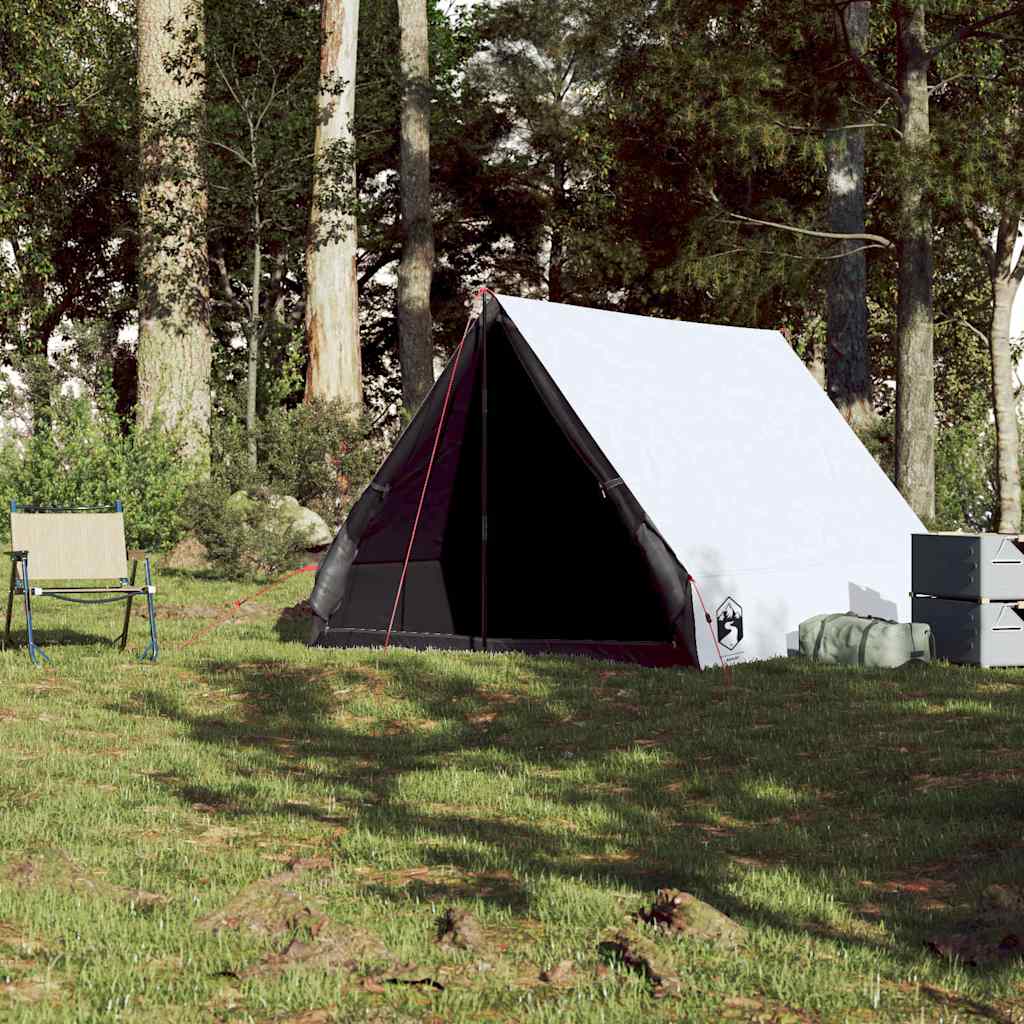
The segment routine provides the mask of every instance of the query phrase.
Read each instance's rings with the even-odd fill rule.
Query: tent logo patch
[[[728,597],[718,608],[716,612],[717,630],[717,637],[720,644],[728,650],[734,650],[742,640],[744,635],[742,607],[732,597]]]

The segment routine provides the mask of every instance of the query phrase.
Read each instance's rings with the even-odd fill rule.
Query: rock
[[[284,528],[292,530],[301,535],[308,547],[321,547],[331,544],[334,535],[322,517],[312,510],[303,506],[294,497],[271,494],[267,500],[268,507],[274,512]]]
[[[599,944],[599,951],[606,957],[619,959],[627,966],[644,974],[652,986],[652,993],[655,998],[680,995],[682,991],[681,979],[664,958],[653,942],[639,936],[630,929],[622,929],[611,933]]]
[[[160,567],[165,569],[188,570],[199,570],[209,568],[208,550],[196,537],[189,535],[182,539],[168,552],[160,558]]]
[[[443,946],[448,946],[461,949],[480,949],[485,943],[483,931],[479,923],[469,912],[452,908],[448,908],[439,922],[438,929],[438,943]]]
[[[737,948],[746,939],[746,930],[726,915],[691,894],[674,889],[660,889],[657,894],[657,900],[649,910],[642,910],[635,915],[636,919],[672,935],[700,939],[731,950]]]
[[[284,514],[290,516],[290,526],[303,536],[307,546],[312,548],[327,546],[332,542],[334,535],[324,520],[315,512],[308,508],[296,505],[294,509],[289,506],[282,506],[277,510],[279,515]]]
[[[226,501],[225,509],[229,514],[242,518],[251,515],[262,508],[269,510],[280,524],[282,532],[293,531],[300,536],[307,547],[325,547],[333,541],[334,534],[322,517],[312,510],[301,505],[297,499],[289,495],[262,494],[255,499],[246,491],[240,490],[233,493]]]

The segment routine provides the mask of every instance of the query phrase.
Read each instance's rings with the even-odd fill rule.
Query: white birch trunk
[[[1013,214],[1004,214],[1000,219],[992,262],[993,308],[989,334],[991,361],[993,407],[997,439],[996,452],[998,491],[998,511],[997,530],[1002,533],[1019,534],[1021,527],[1021,488],[1019,435],[1014,383],[1014,371],[1010,339],[1011,311],[1020,283],[1024,260],[1014,265],[1013,255],[1019,232],[1020,218]]]
[[[306,330],[308,349],[306,399],[340,400],[356,411],[362,406],[362,380],[356,268],[357,227],[354,215],[332,207],[327,195],[330,190],[325,175],[324,155],[339,142],[352,147],[359,7],[358,0],[321,0],[321,84],[316,131],[314,185],[306,260],[307,273]],[[351,161],[344,184],[346,193],[355,194],[355,166]],[[339,94],[333,86],[340,79],[344,85]]]

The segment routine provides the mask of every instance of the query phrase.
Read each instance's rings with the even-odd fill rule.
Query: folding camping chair
[[[34,666],[51,660],[34,639],[32,599],[47,596],[74,603],[95,604],[127,601],[124,622],[119,640],[121,650],[126,648],[132,603],[135,596],[145,595],[148,607],[150,638],[141,659],[155,661],[158,655],[154,591],[149,557],[143,552],[126,550],[122,504],[118,499],[113,506],[69,507],[21,505],[11,501],[11,570],[3,648],[9,646],[13,604],[16,593],[22,596],[25,611],[29,654]],[[140,559],[144,562],[145,584],[137,587],[135,582]],[[126,570],[129,556],[132,560],[131,574]],[[38,581],[52,581],[54,585],[40,586]],[[104,585],[101,581],[118,581]]]

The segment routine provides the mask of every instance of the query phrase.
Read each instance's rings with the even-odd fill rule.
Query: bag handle
[[[880,623],[887,620],[873,618],[871,622],[865,627],[860,640],[858,651],[858,666],[864,667],[866,656],[866,648],[868,636],[871,630]]]
[[[817,660],[823,640],[825,629],[828,624],[836,619],[845,617],[847,613],[836,613],[825,617],[821,623],[811,656],[813,660]]]

